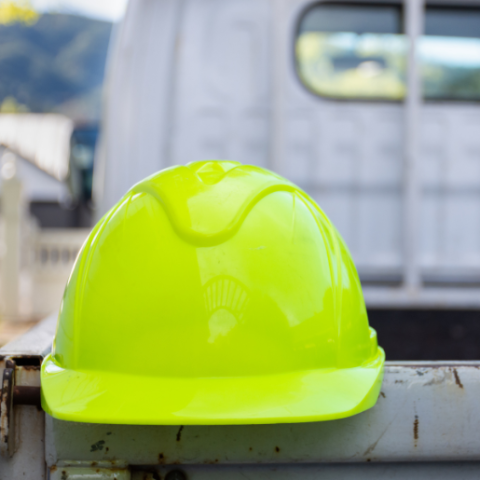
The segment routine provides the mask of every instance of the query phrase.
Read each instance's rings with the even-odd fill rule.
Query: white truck
[[[120,198],[133,183],[162,168],[204,159],[229,159],[270,168],[300,185],[315,199],[333,221],[348,244],[360,273],[368,307],[473,308],[480,307],[480,44],[480,1],[441,0],[426,4],[421,0],[328,1],[304,0],[131,0],[124,22],[118,30],[110,59],[102,144],[97,159],[96,193],[100,216]]]
[[[478,406],[480,391],[480,362],[387,362],[382,390],[376,405],[370,410],[346,419],[325,422],[269,425],[221,426],[148,426],[75,423],[53,419],[39,408],[40,390],[40,363],[50,349],[56,321],[54,316],[47,319],[21,338],[0,349],[2,380],[0,431],[0,480],[182,480],[259,479],[354,480],[364,478],[371,480],[449,480],[453,479],[472,480],[480,478],[480,416]],[[141,358],[130,358],[125,351],[125,362],[141,362]]]

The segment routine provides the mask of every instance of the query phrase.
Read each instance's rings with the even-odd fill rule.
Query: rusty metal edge
[[[13,405],[13,392],[15,368],[5,368],[3,372],[2,386],[0,406],[0,454],[5,457],[10,456],[12,452],[12,441],[13,433],[11,427],[12,427],[11,416]],[[7,362],[8,365],[11,362]]]

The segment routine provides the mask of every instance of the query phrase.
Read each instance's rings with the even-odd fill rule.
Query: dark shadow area
[[[40,228],[87,228],[91,227],[92,221],[92,211],[86,206],[81,204],[68,208],[63,206],[59,203],[55,202],[32,202],[30,205],[30,213],[38,220]]]
[[[379,344],[385,349],[387,360],[480,360],[480,311],[443,310],[369,310],[369,323],[378,333]]]

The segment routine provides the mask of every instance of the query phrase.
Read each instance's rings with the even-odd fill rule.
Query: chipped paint
[[[90,452],[93,452],[103,450],[105,443],[105,441],[103,440],[101,440],[92,445],[91,446]]]

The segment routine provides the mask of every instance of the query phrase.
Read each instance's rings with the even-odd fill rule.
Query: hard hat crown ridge
[[[164,171],[162,175],[154,175],[135,185],[131,190],[136,193],[145,193],[153,196],[163,205],[172,225],[185,240],[204,245],[212,245],[224,241],[234,233],[250,210],[261,198],[276,191],[298,191],[297,187],[281,177],[258,167],[244,166],[237,162],[204,161],[192,163],[184,167],[178,167]],[[248,182],[244,181],[248,174]]]
[[[375,405],[383,376],[384,352],[377,344],[376,332],[369,327],[359,279],[348,249],[332,224],[311,198],[289,181],[265,169],[227,161],[204,161],[162,170],[135,185],[93,229],[76,262],[63,297],[53,349],[42,365],[42,403],[46,411],[58,419],[86,422],[137,424],[237,424],[298,422],[326,420],[351,416]]]

